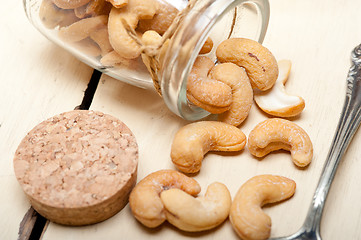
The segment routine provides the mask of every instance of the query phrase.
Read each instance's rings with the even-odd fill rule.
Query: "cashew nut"
[[[158,46],[162,40],[162,38],[159,34],[159,33],[153,30],[147,30],[142,36],[142,41],[145,47],[146,46]],[[161,47],[159,51],[159,53],[156,57],[160,65],[162,64],[166,51],[169,45],[169,40],[166,40]],[[143,63],[147,68],[150,73],[152,71],[149,56],[143,53],[141,55]]]
[[[148,30],[153,30],[157,32],[161,35],[163,35],[172,23],[178,12],[178,10],[173,6],[168,3],[164,2],[162,2],[157,10],[157,12],[152,19],[148,19],[140,20],[138,26],[137,30],[143,32],[147,31]]]
[[[232,202],[231,196],[229,191],[225,185],[221,183],[215,182],[208,187],[204,197],[199,197],[195,198],[181,190],[177,189],[172,189],[162,192],[160,197],[164,205],[167,221],[178,228],[185,231],[194,232],[208,230],[214,228],[219,225],[227,219]]]
[[[231,62],[236,64],[239,66],[244,67],[251,81],[252,86],[259,89],[263,91],[271,88],[274,84],[277,79],[278,75],[278,69],[277,62],[275,58],[269,50],[257,42],[249,39],[241,38],[232,38],[224,41],[219,45],[216,51],[216,56],[220,62]]]
[[[210,52],[211,52],[211,51],[213,48],[213,42],[211,38],[209,37],[208,37],[202,47],[199,53],[200,54],[206,54]]]
[[[89,38],[85,38],[85,39],[79,41],[71,44],[76,48],[76,49],[90,56],[96,57],[100,55],[101,55],[101,51],[98,45],[93,40]]]
[[[106,0],[109,2],[115,7],[117,8],[121,8],[127,5],[128,4],[128,0]]]
[[[265,92],[260,92],[256,93],[254,99],[258,106],[265,112],[271,115],[279,117],[292,117],[297,115],[301,113],[305,106],[305,102],[304,99],[298,96],[293,96],[286,93],[284,84],[285,84],[288,78],[290,72],[291,66],[291,61],[287,60],[280,60],[278,63],[279,70],[279,74],[276,82],[274,86],[269,90]]]
[[[158,8],[158,2],[154,0],[129,0],[127,5],[122,8],[117,8],[113,7],[110,12],[109,17],[108,25],[109,37],[110,42],[115,51],[123,58],[132,59],[136,58],[140,56],[141,50],[140,46],[130,37],[123,23],[124,20],[128,24],[130,28],[135,29],[140,19],[151,19],[155,15]]]
[[[75,14],[78,18],[93,17],[100,15],[108,15],[111,9],[111,7],[112,5],[104,0],[91,0],[90,2],[85,5],[82,6],[74,9],[74,12]]]
[[[166,219],[164,211],[164,207],[160,197],[162,191],[172,188],[178,188],[188,193],[193,196],[196,196],[201,190],[200,186],[194,179],[190,178],[179,172],[172,170],[161,170],[150,174],[140,181],[131,192],[129,199],[130,208],[135,218],[147,227],[153,228],[158,226],[163,223]]]
[[[290,198],[294,194],[296,186],[294,181],[285,177],[272,175],[260,175],[252,178],[242,185],[235,196],[231,206],[229,218],[232,225],[237,234],[244,240],[260,240],[269,238],[271,229],[271,218],[264,212],[263,212],[261,207],[266,204],[278,202]]]
[[[99,16],[82,19],[74,23],[69,26],[60,28],[59,31],[59,37],[63,39],[65,41],[72,42],[76,42],[84,39],[90,36],[91,33],[102,27],[106,26],[108,18],[107,15],[101,15]]]
[[[200,170],[204,156],[209,151],[239,151],[243,149],[246,143],[246,137],[240,129],[234,126],[222,122],[210,121],[202,121],[198,122],[192,123],[181,128],[175,135],[171,148],[171,159],[178,169],[186,173],[194,173]]]
[[[197,58],[189,75],[187,85],[187,97],[189,101],[211,113],[218,114],[227,111],[230,107],[232,100],[232,89],[228,85],[214,79],[208,78],[208,74],[210,70],[214,65],[213,61],[206,57],[202,56]]]
[[[247,117],[250,111],[253,101],[253,90],[249,81],[249,79],[244,69],[232,63],[224,63],[215,66],[210,72],[209,77],[215,79],[224,83],[230,86],[232,90],[232,102],[228,111],[222,113],[218,116],[218,120],[232,125],[237,126],[241,124]]]
[[[96,30],[90,34],[90,38],[95,42],[96,42],[99,47],[101,51],[101,55],[103,56],[107,54],[112,51],[113,51],[113,49],[109,41],[108,32],[108,30],[106,26],[103,27]]]
[[[123,66],[129,68],[133,65],[133,67],[138,65],[137,64],[136,59],[126,59],[122,57],[116,52],[114,50],[104,55],[100,60],[101,64],[105,67]]]
[[[92,0],[52,0],[55,5],[60,8],[65,9],[74,9],[84,5],[90,2]]]
[[[281,149],[287,150],[291,152],[291,156],[294,164],[300,167],[305,167],[311,162],[313,154],[313,148],[311,140],[305,131],[299,126],[291,121],[279,118],[271,118],[273,119],[268,119],[258,124],[250,133],[248,141],[248,148],[251,154],[257,157],[262,157],[273,151]]]
[[[61,9],[56,6],[51,0],[43,0],[40,7],[39,12],[39,17],[44,25],[46,27],[52,29],[56,27],[57,26],[66,26],[78,20],[79,20],[75,15],[73,10]]]

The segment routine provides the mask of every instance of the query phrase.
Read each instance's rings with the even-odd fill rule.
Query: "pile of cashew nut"
[[[39,12],[40,18],[46,27],[52,29],[57,28],[60,38],[64,41],[74,45],[90,56],[99,57],[100,61],[104,66],[129,65],[134,63],[140,57],[141,51],[140,46],[129,35],[124,24],[131,28],[141,37],[144,32],[151,30],[155,31],[161,35],[165,32],[177,14],[178,10],[165,2],[156,0],[71,0],[43,0]]]
[[[159,40],[169,27],[179,11],[174,7],[162,0],[70,0],[42,0],[39,13],[40,18],[45,27],[57,30],[59,38],[75,47],[79,50],[88,55],[98,58],[101,64],[105,67],[115,67],[138,68],[142,66],[138,64],[146,58],[140,58],[141,54],[141,45],[133,38],[129,34],[127,27],[134,31],[144,46],[151,44],[156,44],[155,40]],[[212,50],[213,42],[209,38],[200,52],[203,54]],[[142,35],[150,31],[153,33],[147,34],[147,38],[152,37],[150,44],[146,39],[142,39]],[[149,67],[149,63],[144,62],[145,67]]]
[[[215,182],[209,185],[204,196],[198,196],[202,189],[197,181],[185,174],[200,172],[204,157],[210,151],[230,151],[241,152],[246,146],[253,156],[260,158],[275,150],[283,149],[290,152],[293,163],[302,170],[311,163],[313,152],[312,143],[305,130],[287,118],[299,115],[305,107],[305,101],[300,97],[286,93],[284,85],[289,77],[291,62],[287,60],[278,61],[269,50],[257,42],[249,39],[235,38],[225,40],[216,47],[216,63],[206,56],[214,47],[210,37],[203,46],[188,77],[187,88],[187,97],[190,103],[196,105],[213,114],[217,114],[217,121],[200,121],[184,125],[174,136],[170,156],[177,170],[161,170],[150,174],[139,182],[130,194],[129,203],[134,217],[145,226],[152,228],[156,227],[167,221],[181,230],[192,232],[208,230],[220,225],[228,218],[239,237],[243,239],[267,239],[270,235],[272,219],[261,210],[264,204],[283,201],[293,196],[296,186],[294,181],[285,177],[272,175],[263,175],[255,176],[242,184],[232,201],[231,193],[223,183]],[[131,65],[137,59],[141,59],[146,67],[150,68],[149,60],[142,52],[140,45],[129,35],[128,28],[135,32],[144,45],[157,45],[179,11],[161,0],[43,0],[40,10],[40,17],[46,27],[58,30],[59,37],[65,41],[75,44],[91,55],[99,57],[100,61],[104,66]],[[247,138],[239,127],[249,115],[254,100],[267,115],[272,117],[256,125]],[[157,57],[161,63],[169,41],[165,41]]]
[[[239,152],[247,146],[250,153],[255,157],[260,158],[275,150],[283,149],[290,152],[292,161],[299,169],[303,169],[310,164],[313,156],[313,146],[308,134],[297,124],[284,118],[299,115],[304,108],[304,100],[300,97],[287,94],[284,85],[290,73],[291,62],[287,60],[277,61],[270,51],[257,42],[248,39],[234,38],[223,41],[216,49],[217,63],[205,56],[198,56],[188,77],[187,96],[190,102],[210,112],[218,115],[218,121],[205,120],[188,124],[179,129],[173,139],[170,156],[173,163],[180,172],[173,170],[163,170],[149,175],[134,188],[130,198],[130,206],[133,214],[144,226],[157,227],[166,220],[181,230],[191,232],[208,230],[219,225],[228,218],[238,236],[243,239],[268,239],[271,231],[271,218],[263,212],[262,206],[269,203],[281,202],[293,196],[296,188],[296,183],[289,178],[273,175],[257,175],[243,183],[232,200],[230,193],[225,185],[217,182],[210,184],[204,196],[198,196],[200,189],[198,184],[184,174],[193,174],[200,171],[204,157],[209,151],[232,151]],[[254,99],[263,112],[273,116],[256,125],[247,138],[239,127],[249,114]],[[188,190],[192,185],[196,192]],[[153,196],[145,199],[143,196]]]

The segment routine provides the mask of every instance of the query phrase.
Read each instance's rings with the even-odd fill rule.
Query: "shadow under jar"
[[[187,98],[187,79],[194,62],[198,55],[204,55],[216,62],[215,51],[217,46],[225,39],[239,37],[252,39],[262,43],[267,29],[269,18],[269,0],[147,0],[147,6],[141,7],[135,5],[141,0],[76,0],[72,1],[64,0],[23,0],[26,13],[32,24],[46,37],[71,53],[87,65],[123,82],[143,88],[156,89],[163,99],[168,108],[177,115],[187,120],[194,121],[206,117],[210,113],[192,104]],[[161,44],[145,45],[142,36],[147,30],[154,30],[158,32]],[[213,43],[213,47],[207,54],[200,54],[200,50],[209,37]],[[150,22],[156,17],[163,17],[167,18],[168,23],[162,22],[161,30]],[[145,56],[154,60],[151,66],[145,64]],[[157,6],[153,12],[149,6]],[[124,7],[123,2],[128,2]]]

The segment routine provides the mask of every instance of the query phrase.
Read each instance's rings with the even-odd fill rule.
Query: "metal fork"
[[[361,119],[361,44],[353,49],[351,56],[352,65],[347,76],[347,82],[346,97],[342,111],[336,131],[322,172],[310,206],[304,223],[299,231],[290,236],[285,237],[273,238],[275,240],[292,240],[296,239],[309,240],[313,239],[318,240],[322,239],[320,233],[320,223],[324,206],[331,184],[333,180],[340,161],[359,126]]]

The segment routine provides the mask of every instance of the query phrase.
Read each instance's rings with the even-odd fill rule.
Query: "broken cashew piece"
[[[109,2],[113,5],[113,6],[117,8],[121,8],[127,5],[128,4],[128,0],[105,0]]]
[[[275,203],[290,198],[295,193],[296,184],[294,181],[285,177],[272,175],[260,175],[252,178],[242,185],[235,196],[231,207],[229,216],[231,224],[238,235],[245,240],[261,240],[269,238],[271,230],[271,218],[266,213],[262,211],[262,206],[269,203]]]
[[[144,225],[151,228],[157,227],[166,220],[166,216],[164,212],[164,207],[160,197],[162,191],[172,188],[178,188],[187,193],[195,197],[201,190],[200,186],[194,179],[190,178],[183,174],[174,170],[161,170],[150,174],[143,179],[135,186],[130,195],[129,200],[130,208],[135,218]]]
[[[171,148],[171,157],[172,161],[180,171],[187,173],[195,173],[200,171],[204,155],[209,151],[239,151],[243,149],[246,143],[246,137],[240,129],[234,126],[222,122],[212,121],[201,121],[199,122],[191,123],[181,128],[175,135]]]
[[[270,90],[263,92],[257,92],[254,97],[255,101],[260,108],[265,112],[271,115],[279,117],[292,117],[297,115],[301,113],[305,106],[305,102],[303,98],[287,94],[285,90],[285,84],[288,79],[289,74],[291,69],[291,61],[287,60],[278,60],[279,74],[277,80],[274,86]]]
[[[213,61],[210,58],[203,56],[197,58],[189,75],[187,85],[187,97],[189,101],[198,106],[211,113],[216,114],[228,111],[232,102],[232,89],[226,84],[216,80],[208,77],[208,74],[210,70],[214,65]]]
[[[251,154],[257,157],[262,157],[273,151],[281,149],[290,151],[293,162],[299,167],[304,167],[310,164],[313,156],[313,145],[307,133],[299,126],[291,121],[279,118],[271,118],[273,119],[268,119],[258,124],[251,132],[248,139],[248,148]]]
[[[232,125],[237,126],[241,124],[247,117],[250,111],[253,101],[253,90],[249,81],[249,79],[244,69],[232,63],[223,63],[215,66],[210,72],[209,77],[215,79],[224,83],[231,87],[232,91],[232,102],[229,110],[225,112],[218,115],[218,120]]]
[[[121,57],[129,59],[133,59],[139,57],[141,53],[141,48],[129,35],[123,23],[124,21],[134,30],[137,26],[140,19],[151,19],[156,13],[158,6],[157,1],[151,0],[143,1],[145,0],[129,0],[127,5],[122,8],[117,8],[113,7],[110,12],[109,17],[108,23],[109,39],[111,44],[114,49]]]
[[[165,212],[168,223],[169,222],[176,227],[184,231],[195,232],[208,230],[214,228],[219,225],[227,219],[232,202],[231,196],[229,191],[225,185],[221,183],[215,182],[208,187],[204,197],[198,197],[196,198],[179,189],[172,189],[162,192],[160,196],[165,208]]]
[[[264,91],[271,88],[277,80],[278,74],[278,69],[277,62],[275,58],[271,52],[266,48],[256,41],[248,39],[242,38],[231,38],[224,41],[217,47],[216,54],[217,57],[220,62],[231,62],[239,66],[244,67],[247,73],[253,87],[258,89]]]

